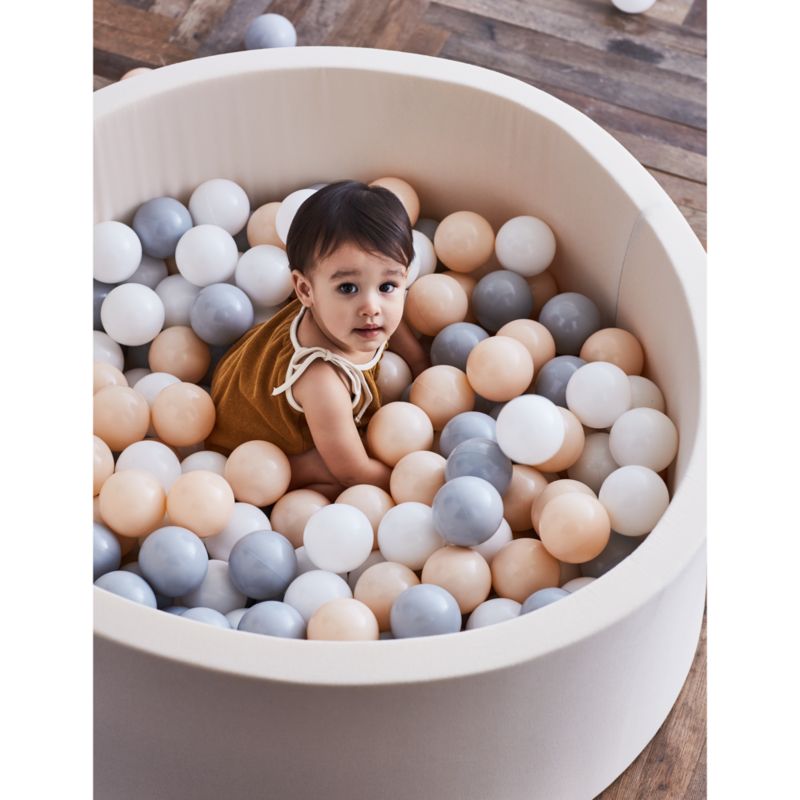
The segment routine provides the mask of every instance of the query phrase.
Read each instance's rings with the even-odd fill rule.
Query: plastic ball
[[[470,476],[462,476],[449,481],[437,492],[432,505],[434,526],[445,541],[451,544],[467,546],[477,545],[486,541],[494,534],[503,518],[503,508],[501,496],[492,484],[481,478]]]
[[[459,632],[461,628],[461,614],[457,601],[447,590],[432,584],[421,584],[407,588],[399,595],[392,606],[390,614],[391,630],[394,638],[407,638]]]
[[[531,356],[534,367],[535,374],[546,364],[555,357],[555,343],[549,331],[540,323],[531,319],[516,319],[503,325],[497,332],[496,336],[505,336],[515,339],[525,346]]]
[[[340,502],[336,502],[320,509],[309,518],[303,534],[303,545],[310,560],[320,569],[332,572],[345,572],[355,569],[363,563],[372,551],[374,535],[371,523],[367,517],[360,509]]]
[[[95,331],[102,331],[103,329],[100,311],[104,300],[110,291],[114,288],[114,284],[109,284],[93,279],[93,327]]]
[[[666,510],[669,503],[669,494],[667,486],[659,475],[651,469],[636,464],[621,467],[610,474],[603,483],[597,497],[607,510],[613,530],[627,536],[640,536],[651,531]]]
[[[615,462],[621,466],[636,464],[648,467],[656,472],[666,469],[672,462],[677,454],[678,444],[678,433],[674,423],[664,414],[652,408],[635,408],[627,411],[618,417],[611,429],[608,443],[611,454]]]
[[[129,79],[136,76],[145,74],[153,71],[152,68],[144,67],[136,67],[126,72],[120,77],[120,81]]]
[[[292,23],[284,16],[273,13],[258,15],[248,25],[245,32],[244,43],[247,50],[283,47],[292,47],[296,46],[297,36],[296,31]]]
[[[609,443],[610,435],[604,432],[593,432],[586,436],[583,451],[575,463],[566,470],[569,478],[586,484],[593,492],[597,493],[606,477],[619,466],[611,454]]]
[[[495,239],[494,232],[488,221],[477,213],[469,211],[459,211],[450,214],[441,221],[434,236],[434,246],[438,259],[448,268],[458,272],[471,272],[485,264],[493,254]]]
[[[227,461],[227,457],[217,452],[208,450],[203,450],[191,454],[185,457],[180,463],[182,472],[188,472],[196,470],[207,470],[218,474],[224,477],[224,468]]]
[[[465,629],[471,630],[506,621],[518,617],[521,609],[521,604],[508,598],[495,598],[485,601],[475,608],[468,618]]]
[[[205,181],[195,188],[189,199],[189,210],[196,226],[206,224],[218,226],[233,236],[244,228],[250,215],[250,201],[244,189],[233,181],[221,177]]]
[[[437,265],[437,260],[432,241],[425,234],[413,229],[412,234],[414,256],[408,268],[406,283],[407,288],[419,277],[434,273]]]
[[[150,473],[158,480],[165,492],[168,492],[175,481],[182,473],[180,463],[174,452],[167,446],[162,443],[151,440],[143,440],[130,445],[121,452],[116,462],[115,471],[119,472],[129,469],[139,469]]]
[[[168,374],[181,381],[193,383],[202,379],[208,370],[211,362],[211,355],[208,344],[201,339],[189,326],[175,326],[163,330],[152,342],[148,356],[150,368],[155,372]]]
[[[500,597],[509,598],[521,603],[531,594],[540,589],[558,586],[560,574],[559,562],[548,552],[539,540],[523,537],[510,542],[496,554],[491,564],[492,580],[495,591]]]
[[[229,623],[232,629],[237,630],[241,620],[248,610],[247,608],[239,608],[226,613],[225,616]]]
[[[509,220],[501,226],[496,235],[495,252],[498,260],[504,269],[513,271],[523,276],[528,277],[541,273],[550,266],[556,251],[556,240],[551,228],[541,219],[531,216],[518,216]]]
[[[181,613],[182,618],[206,624],[225,629],[229,629],[232,627],[229,621],[225,615],[215,609],[204,607],[192,607]]]
[[[140,205],[134,216],[132,226],[141,242],[144,253],[154,258],[163,259],[174,256],[179,238],[192,227],[193,221],[188,209],[177,200],[171,197],[158,197],[150,200]]]
[[[301,639],[305,638],[306,622],[297,610],[287,603],[273,600],[269,600],[254,604],[249,608],[241,618],[238,625],[238,630],[248,632],[285,638]]]
[[[154,592],[144,579],[130,571],[116,570],[104,574],[95,580],[95,585],[101,588],[137,603],[148,606],[154,609],[158,606]]]
[[[158,284],[168,276],[168,272],[166,264],[163,259],[159,259],[144,255],[139,266],[132,276],[124,283],[134,283],[143,285],[151,289],[155,289]]]
[[[253,304],[247,295],[239,287],[224,283],[217,283],[204,287],[198,295],[190,311],[190,326],[199,338],[208,344],[224,346],[231,344],[239,338],[252,326],[254,318]]]
[[[611,0],[612,4],[618,9],[626,13],[641,13],[646,11],[654,5],[656,0]]]
[[[206,576],[197,588],[187,593],[180,598],[181,604],[191,608],[201,607],[214,609],[224,615],[233,610],[244,606],[247,598],[231,581],[228,562],[213,559],[208,561]]]
[[[358,484],[349,487],[336,497],[336,503],[341,503],[352,506],[360,510],[368,519],[372,528],[374,537],[373,542],[373,549],[377,548],[377,532],[380,522],[386,513],[394,506],[395,502],[390,494],[379,487],[369,484]]]
[[[629,409],[631,404],[631,394],[630,383],[627,376],[618,366],[605,362],[593,362],[580,367],[569,380],[566,391],[567,406],[578,418],[582,424],[592,428],[600,429],[612,426],[619,416]]]
[[[439,273],[419,277],[408,290],[404,310],[404,316],[412,327],[424,335],[435,336],[447,326],[464,320],[468,307],[468,300],[465,290],[454,279]]]
[[[261,206],[252,212],[246,227],[246,234],[248,242],[251,248],[261,245],[271,245],[284,248],[284,244],[278,236],[275,226],[276,213],[280,206],[280,202],[271,202]]]
[[[445,471],[446,459],[440,455],[426,450],[411,452],[401,458],[394,467],[390,479],[390,492],[395,503],[418,502],[430,506],[437,491],[445,483]]]
[[[363,640],[378,640],[379,628],[375,616],[368,606],[354,598],[335,598],[321,605],[307,622],[307,639],[314,640],[352,641]]]
[[[593,582],[596,578],[589,576],[581,576],[570,580],[563,584],[560,588],[570,593],[577,591]]]
[[[101,523],[94,522],[93,551],[93,570],[94,580],[106,573],[119,569],[122,555],[118,539],[109,528]]]
[[[631,408],[647,407],[663,412],[667,411],[664,397],[660,389],[654,382],[647,378],[640,376],[631,375],[629,378],[632,393]]]
[[[466,374],[472,388],[482,397],[495,402],[505,402],[522,394],[530,385],[534,372],[534,366],[529,352],[525,346],[514,338],[503,336],[492,336],[478,343],[469,354],[466,367]]]
[[[256,530],[247,534],[236,542],[230,552],[229,561],[229,574],[234,585],[250,598],[261,600],[282,598],[284,592],[297,575],[297,561],[294,549],[288,539],[276,531],[266,530]]]
[[[533,310],[533,298],[528,283],[522,276],[508,270],[495,270],[486,275],[477,282],[471,297],[471,306],[481,326],[493,333],[508,323],[520,319],[528,318]]]
[[[286,493],[275,502],[270,515],[270,521],[275,529],[281,532],[292,543],[295,548],[302,546],[304,529],[311,515],[331,502],[322,494],[310,489],[298,489]]]
[[[422,583],[437,585],[447,590],[455,599],[462,614],[469,614],[481,603],[486,600],[491,589],[491,570],[485,559],[476,551],[468,547],[446,546],[434,552],[428,559],[422,569],[421,578]]]
[[[391,467],[395,466],[403,456],[415,451],[429,449],[433,443],[434,429],[430,419],[422,409],[411,403],[398,401],[381,406],[372,416],[367,426],[366,441],[369,452],[385,464]]]
[[[467,361],[471,352],[478,343],[488,338],[489,334],[482,328],[475,324],[467,322],[455,322],[441,329],[436,335],[431,344],[430,357],[432,365],[448,365],[466,372]]]
[[[592,334],[584,343],[579,356],[587,362],[594,362],[599,361],[613,363],[621,369],[628,375],[640,375],[644,365],[644,351],[637,338],[626,330],[619,328],[604,328]]]
[[[393,177],[383,177],[370,182],[369,186],[380,186],[389,190],[398,197],[405,209],[412,227],[416,223],[419,217],[420,209],[420,202],[417,193],[409,183],[401,178]]]
[[[543,306],[539,314],[539,322],[545,326],[553,336],[556,346],[556,352],[560,355],[578,355],[585,341],[602,327],[602,318],[599,310],[592,300],[582,294],[574,292],[557,294]]]
[[[282,202],[276,213],[275,222],[275,226],[278,237],[285,244],[287,240],[290,227],[296,213],[300,206],[310,197],[315,193],[316,189],[312,189],[308,188],[295,191],[288,195]]]
[[[570,595],[570,593],[562,588],[556,587],[548,587],[550,588],[541,589],[531,594],[523,603],[520,610],[520,615],[529,613],[551,604]]]
[[[519,464],[513,464],[510,484],[503,497],[504,517],[512,531],[516,532],[529,530],[531,526],[531,512],[533,504],[538,496],[544,491],[548,484],[547,480],[541,472],[530,466]]]
[[[550,501],[564,494],[573,493],[580,493],[594,498],[595,495],[591,488],[576,480],[568,479],[559,479],[551,482],[544,489],[536,498],[531,508],[531,513],[530,520],[534,530],[539,531],[541,516],[544,509]]]
[[[180,379],[170,373],[154,371],[149,373],[137,381],[133,387],[136,392],[145,398],[150,409],[156,397],[162,389],[169,385],[180,382]],[[155,431],[147,431],[150,433]]]
[[[180,274],[190,282],[200,287],[204,287],[216,283],[224,282],[233,275],[239,256],[237,246],[231,234],[217,225],[203,224],[189,229],[181,238],[176,246],[175,259]]]
[[[504,405],[497,418],[496,429],[498,443],[505,454],[515,462],[531,465],[542,463],[556,454],[563,444],[566,433],[565,423],[558,407],[547,398],[536,395],[522,395],[511,400]]]
[[[103,485],[108,478],[114,471],[114,459],[110,448],[101,438],[95,435],[93,439],[93,496],[98,495]]]
[[[563,444],[557,453],[548,460],[537,465],[538,470],[547,473],[558,473],[568,469],[581,457],[585,444],[585,434],[584,429],[577,417],[567,409],[559,407],[565,426],[565,436]]]
[[[93,361],[108,363],[122,371],[124,367],[124,356],[121,346],[103,331],[93,331]]]
[[[490,538],[480,544],[472,546],[472,549],[478,553],[490,564],[497,553],[507,544],[513,540],[513,533],[507,521],[503,519],[497,529]]]
[[[170,520],[177,525],[187,528],[202,538],[220,533],[230,521],[234,506],[234,494],[226,480],[215,473],[201,470],[181,474],[175,481],[167,495],[167,510]]]
[[[437,227],[438,229],[439,221],[429,218],[419,218],[413,227],[417,230],[425,234],[427,238],[433,241]]]
[[[214,405],[209,393],[192,383],[180,382],[165,387],[158,393],[152,404],[152,419],[154,428],[159,438],[166,443],[173,446],[190,446],[203,441],[213,430],[216,414]]]
[[[605,549],[596,557],[580,566],[582,576],[596,578],[601,577],[616,566],[636,549],[643,539],[624,535],[612,531],[609,541]]]
[[[362,573],[354,587],[353,596],[371,609],[378,623],[379,630],[384,631],[391,630],[390,615],[391,608],[396,599],[404,590],[421,582],[415,573],[405,565],[388,561],[383,561],[371,566]]]
[[[409,401],[423,409],[433,425],[434,430],[441,430],[454,416],[473,409],[475,394],[465,373],[457,368],[445,365],[431,366],[418,375],[411,385]]]
[[[352,597],[351,589],[343,578],[333,573],[317,569],[302,573],[289,585],[284,596],[284,602],[295,608],[303,618],[306,623],[324,603],[336,598],[348,598]]]
[[[108,386],[121,386],[126,387],[129,385],[126,377],[121,371],[111,364],[107,362],[95,361],[93,365],[93,394]]]
[[[187,280],[181,274],[167,275],[154,289],[161,300],[164,307],[164,328],[169,328],[173,326],[188,326],[190,321],[190,311],[201,289]]]
[[[255,245],[240,257],[234,273],[235,285],[246,293],[253,303],[262,306],[273,306],[281,304],[293,294],[293,286],[289,262],[285,250],[270,244]]]
[[[354,570],[349,571],[346,575],[346,579],[353,592],[361,574],[372,566],[379,563],[386,563],[385,559],[378,549],[374,549],[363,563]]]
[[[381,402],[385,404],[400,400],[404,391],[412,383],[412,372],[403,358],[392,351],[385,350],[380,362],[380,370],[377,377],[377,384],[380,392]]]
[[[225,468],[225,477],[230,485],[237,500],[250,503],[262,507],[272,504],[287,491],[291,478],[291,468],[288,458],[280,448],[270,442],[259,440],[251,440],[236,447],[229,455]]]
[[[242,538],[255,531],[266,531],[271,530],[270,521],[261,509],[248,503],[234,503],[233,511],[227,523],[220,533],[203,538],[203,542],[210,556],[215,559],[228,561],[233,548]]]
[[[542,542],[548,551],[560,561],[575,564],[583,563],[599,555],[607,544],[610,535],[611,527],[608,514],[602,504],[594,497],[580,493],[568,493],[552,499],[546,506],[541,513],[538,531]]]
[[[401,564],[413,570],[421,570],[430,555],[446,543],[435,527],[432,508],[420,502],[403,502],[390,509],[385,515],[379,526],[378,533],[378,542],[381,553],[387,561]]]
[[[115,452],[124,450],[127,446],[144,438],[147,433],[150,421],[150,412],[146,400],[132,388],[112,385],[102,389],[94,395],[93,422],[93,433],[98,436]]]
[[[487,480],[502,495],[507,489],[511,479],[512,471],[511,461],[503,453],[496,441],[486,438],[471,438],[457,445],[447,458],[445,474],[447,482],[462,476],[469,475]]]
[[[138,559],[140,568],[146,580],[158,592],[169,597],[181,596],[197,588],[205,578],[208,567],[208,555],[200,538],[186,528],[170,525],[158,529],[149,534],[140,547]]]
[[[549,270],[545,271],[527,279],[534,301],[534,305],[532,317],[538,317],[542,309],[547,302],[559,293],[559,287],[553,275]]]
[[[134,274],[142,259],[142,245],[134,230],[123,223],[114,220],[97,223],[94,227],[94,278],[104,283],[115,284],[126,280]]]
[[[142,378],[150,374],[150,370],[146,368],[133,368],[125,372],[124,375],[128,384],[132,387]]]
[[[470,439],[479,438],[496,441],[496,421],[490,415],[475,411],[467,411],[453,417],[443,428],[439,442],[439,450],[443,456],[448,457],[457,446]]]

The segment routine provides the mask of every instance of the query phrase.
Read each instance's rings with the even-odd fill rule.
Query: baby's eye
[[[397,288],[397,284],[392,282],[388,282],[381,285],[381,290],[387,293],[391,293]]]
[[[343,294],[352,294],[357,292],[357,286],[352,283],[344,283],[338,286],[338,291]]]

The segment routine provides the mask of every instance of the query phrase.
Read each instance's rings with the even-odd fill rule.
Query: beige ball
[[[136,538],[147,535],[162,524],[166,508],[165,493],[159,481],[151,474],[143,470],[132,469],[112,474],[104,483],[100,493],[100,512],[103,522],[117,534],[132,538]]]
[[[288,457],[279,447],[269,441],[253,440],[241,444],[230,453],[225,465],[224,474],[233,491],[237,501],[250,503],[257,506],[262,507],[272,504],[286,493],[291,480],[291,467]]]
[[[126,387],[129,385],[127,379],[121,371],[111,364],[107,362],[95,361],[93,367],[93,394],[108,386],[119,386]]]
[[[537,321],[529,319],[517,319],[506,324],[497,331],[497,336],[505,336],[516,339],[525,346],[531,356],[534,367],[534,374],[538,373],[542,366],[556,356],[556,346],[552,335],[546,327]]]
[[[421,372],[412,384],[409,396],[409,401],[423,409],[433,424],[434,430],[439,431],[455,416],[460,413],[473,410],[475,402],[475,394],[464,372],[455,367],[447,365],[435,365]]]
[[[170,374],[185,382],[196,383],[206,375],[211,362],[210,347],[196,335],[190,326],[172,326],[159,333],[151,343],[148,356],[149,368],[154,372],[162,372]]]
[[[318,640],[353,641],[360,640],[377,640],[379,636],[379,626],[374,614],[366,604],[354,598],[336,598],[325,603],[309,618],[307,629],[307,640]]]
[[[580,493],[567,493],[551,500],[544,509],[541,516],[539,533],[543,546],[556,558],[566,563],[579,564],[591,560],[601,553],[609,541],[611,526],[608,513],[597,498]]]
[[[424,335],[435,336],[448,325],[464,320],[468,309],[468,301],[466,292],[456,280],[440,273],[421,276],[409,288],[405,301],[404,316],[411,326]]]
[[[420,212],[420,202],[417,193],[409,183],[402,179],[395,177],[384,177],[373,181],[368,185],[373,186],[381,186],[387,189],[393,193],[399,198],[407,213],[412,226],[417,222]]]
[[[559,479],[550,483],[536,499],[533,504],[531,512],[531,520],[534,530],[539,531],[540,518],[543,510],[549,501],[561,495],[567,493],[576,492],[596,497],[591,488],[585,484],[573,479]]]
[[[221,532],[229,522],[234,510],[234,494],[226,480],[216,473],[205,470],[195,470],[184,474],[175,480],[167,496],[167,512],[172,524],[187,528],[202,538],[215,535]]]
[[[257,208],[251,215],[248,221],[246,229],[246,237],[251,247],[267,244],[279,247],[285,250],[286,244],[279,238],[275,225],[275,217],[282,202],[271,202]]]
[[[380,631],[387,631],[391,629],[390,618],[391,607],[398,596],[406,589],[420,583],[419,578],[408,566],[394,562],[385,561],[368,567],[361,575],[355,585],[353,596],[371,609],[378,623]]]
[[[508,488],[503,496],[504,517],[513,532],[528,531],[531,527],[531,512],[534,501],[544,490],[548,484],[546,477],[537,469],[528,465],[514,464],[512,468],[512,477]]]
[[[526,347],[516,339],[505,336],[492,336],[479,342],[469,353],[466,365],[466,373],[469,383],[478,395],[495,402],[502,402],[510,400],[524,393],[531,383],[534,372],[533,361]]]
[[[638,339],[632,333],[620,328],[606,328],[595,332],[585,341],[580,351],[580,358],[588,362],[600,361],[613,363],[628,375],[640,376],[644,366],[644,351]]]
[[[395,465],[390,478],[390,492],[396,504],[407,502],[418,502],[431,506],[436,492],[445,484],[445,475],[446,459],[438,453],[427,450],[419,450],[403,456]]]
[[[372,526],[374,535],[373,550],[378,549],[377,531],[381,521],[388,510],[394,507],[395,503],[390,494],[379,487],[368,484],[359,484],[347,488],[337,497],[335,502],[347,504],[356,507],[364,513]]]
[[[430,449],[434,438],[434,430],[430,419],[422,409],[412,403],[397,401],[380,407],[371,418],[367,427],[366,442],[369,453],[388,466],[394,467],[402,457],[414,451]]]
[[[145,398],[128,386],[111,385],[102,389],[94,395],[93,412],[93,433],[104,441],[113,452],[120,452],[131,444],[145,438],[150,424],[150,409]]]
[[[546,461],[536,465],[537,469],[544,473],[558,473],[566,470],[577,462],[583,452],[585,441],[585,432],[583,426],[575,415],[567,409],[560,407],[558,409],[564,421],[565,429],[565,436],[561,447],[558,452]]]
[[[532,312],[532,316],[538,316],[543,306],[560,291],[554,276],[548,269],[534,276],[527,278],[528,283],[531,289],[534,302],[534,307]]]
[[[492,584],[492,573],[488,563],[480,554],[471,548],[448,545],[435,551],[425,562],[421,575],[421,582],[437,585],[447,590],[456,600],[462,614],[470,613],[489,596]]]
[[[434,237],[434,248],[438,258],[446,267],[458,272],[470,272],[482,266],[492,257],[494,250],[495,234],[489,222],[477,213],[469,211],[458,211],[449,215],[442,220],[436,230]]]
[[[119,80],[121,81],[125,80],[141,75],[151,72],[153,68],[143,67],[136,67],[129,70],[123,74]]]
[[[534,592],[544,588],[559,586],[560,569],[558,560],[551,555],[540,541],[530,538],[518,538],[504,546],[494,557],[491,564],[492,584],[498,596],[512,599],[522,603]]]
[[[467,312],[463,321],[475,324],[480,324],[471,307],[471,299],[473,291],[479,279],[470,274],[461,273],[451,270],[446,270],[441,273],[456,280],[466,293],[468,301],[468,307]]]
[[[306,524],[311,515],[321,508],[330,504],[329,500],[321,493],[308,489],[297,489],[285,494],[275,502],[270,515],[270,522],[273,530],[277,531],[284,535],[292,544],[296,548],[303,546],[303,535]]]
[[[105,482],[114,470],[114,461],[112,453],[106,442],[96,435],[92,437],[94,441],[93,460],[93,495],[97,496]]]
[[[153,426],[158,437],[166,444],[176,447],[184,447],[199,444],[210,434],[214,427],[216,416],[214,405],[209,393],[193,383],[181,382],[168,385],[159,392],[153,402],[151,410]]]
[[[412,374],[411,370],[403,358],[394,352],[386,350],[380,360],[380,369],[376,380],[380,395],[382,404],[400,400],[405,390],[412,381]]]

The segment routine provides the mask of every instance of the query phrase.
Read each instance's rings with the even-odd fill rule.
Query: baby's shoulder
[[[331,363],[320,359],[316,359],[306,367],[303,373],[297,380],[292,390],[295,398],[305,407],[309,401],[320,400],[333,401],[344,398],[350,403],[349,385],[341,370]]]

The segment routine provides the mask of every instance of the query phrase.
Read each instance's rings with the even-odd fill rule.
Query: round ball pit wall
[[[705,594],[704,333],[704,252],[676,207],[634,158],[592,121],[550,96],[514,79],[472,66],[409,54],[342,48],[297,48],[230,54],[174,65],[101,90],[95,94],[95,220],[130,220],[139,203],[167,194],[186,202],[193,188],[208,178],[227,177],[243,185],[255,207],[318,181],[399,175],[418,189],[426,217],[466,208],[484,215],[495,228],[522,212],[543,217],[555,231],[559,250],[552,268],[563,290],[583,291],[601,305],[607,324],[627,327],[642,340],[648,356],[649,374],[662,388],[682,438],[670,475],[674,500],[655,530],[633,555],[601,579],[560,602],[518,619],[469,632],[422,639],[350,643],[283,640],[213,628],[137,605],[95,588],[95,786],[98,797],[139,798],[363,797],[515,800],[592,798],[615,779],[643,749],[666,717],[686,678],[698,640]]]

